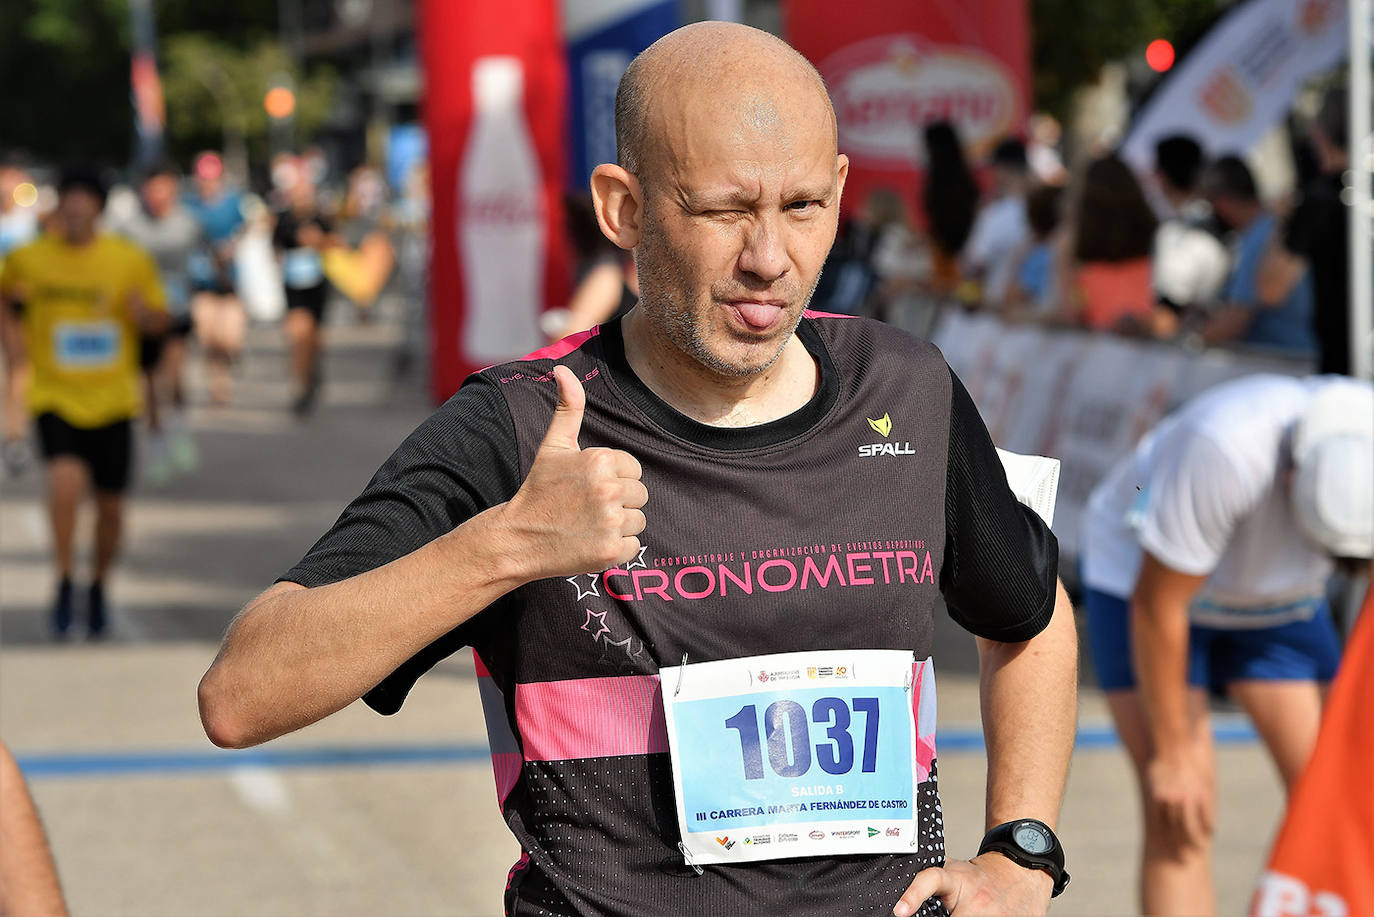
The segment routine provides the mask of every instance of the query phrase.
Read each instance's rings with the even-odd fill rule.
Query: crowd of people
[[[999,143],[979,162],[970,162],[954,126],[939,121],[924,128],[925,171],[919,200],[904,202],[893,191],[877,189],[842,229],[815,300],[820,307],[847,314],[890,315],[895,306],[911,299],[981,310],[1014,322],[1089,329],[1203,347],[1242,347],[1290,357],[1331,373],[1348,369],[1345,218],[1339,199],[1341,173],[1347,168],[1346,93],[1334,89],[1325,99],[1297,156],[1299,187],[1281,200],[1265,201],[1249,164],[1238,153],[1208,157],[1197,139],[1179,134],[1159,140],[1151,174],[1139,175],[1114,152],[1088,158],[1071,171],[1042,163],[1037,146],[1012,137]]]
[[[25,474],[35,462],[34,442],[43,461],[58,576],[50,627],[59,638],[70,633],[80,605],[87,634],[101,637],[107,627],[105,584],[120,543],[123,501],[137,467],[146,483],[157,485],[198,466],[198,449],[187,422],[187,357],[193,341],[203,358],[208,405],[229,404],[251,312],[261,319],[282,312],[292,386],[290,409],[304,419],[315,407],[321,378],[322,325],[326,304],[341,294],[365,315],[395,271],[395,239],[424,229],[407,217],[406,233],[395,232],[380,177],[368,166],[353,170],[342,193],[324,192],[328,165],[317,151],[276,157],[265,200],[229,179],[217,152],[197,155],[187,178],[169,161],[144,169],[133,184],[110,187],[102,171],[79,163],[62,168],[51,186],[42,186],[19,164],[0,166],[0,337],[4,358],[4,466],[7,477]],[[74,583],[73,554],[77,509],[89,493],[96,506],[94,565],[79,601]]]

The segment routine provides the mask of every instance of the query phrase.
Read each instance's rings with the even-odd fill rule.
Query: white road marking
[[[272,770],[260,767],[247,766],[233,769],[228,778],[231,785],[245,804],[256,811],[273,816],[283,816],[291,810],[290,794],[283,780]]]

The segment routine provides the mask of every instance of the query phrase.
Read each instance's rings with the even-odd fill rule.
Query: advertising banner
[[[432,392],[437,401],[449,397],[471,371],[531,352],[544,344],[538,317],[545,308],[564,299],[568,284],[560,202],[566,173],[564,134],[566,82],[556,0],[514,0],[499,4],[423,0],[419,10],[425,84],[424,121],[429,140],[433,205],[430,286]]]
[[[574,191],[586,191],[591,171],[598,164],[615,161],[614,102],[619,80],[632,59],[656,40],[681,24],[677,3],[673,0],[562,0],[563,30],[567,44],[570,97],[572,166],[569,177],[569,188]]]
[[[1308,78],[1339,65],[1347,56],[1347,3],[1343,0],[1249,0],[1224,17],[1172,72],[1140,111],[1128,133],[1122,152],[1131,164],[1141,170],[1152,168],[1156,141],[1178,132],[1192,136],[1212,155],[1246,151],[1286,116],[1297,92]]]
[[[955,125],[969,153],[977,159],[1000,140],[1022,132],[1030,98],[1028,4],[1001,0],[854,0],[837,16],[835,4],[821,0],[784,0],[785,38],[816,65],[827,83],[837,113],[840,151],[850,156],[851,166],[843,204],[847,212],[861,205],[872,188],[887,187],[914,201],[924,161],[922,129],[929,122],[948,121]]]
[[[1189,398],[1228,379],[1259,372],[1299,375],[1312,370],[1309,364],[1281,357],[1214,350],[1199,354],[1172,346],[1103,334],[1006,324],[991,316],[950,311],[943,317],[931,337],[970,393],[996,445],[1012,452],[1057,458],[1062,461],[1053,526],[1064,557],[1077,557],[1081,517],[1092,489],[1164,415]]]

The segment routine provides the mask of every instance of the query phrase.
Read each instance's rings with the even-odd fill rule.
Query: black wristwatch
[[[978,851],[978,855],[988,852],[998,852],[1022,867],[1042,870],[1050,875],[1054,883],[1051,897],[1056,897],[1062,893],[1070,881],[1070,877],[1064,867],[1064,852],[1054,832],[1043,822],[1033,819],[1021,819],[996,826],[985,835]]]

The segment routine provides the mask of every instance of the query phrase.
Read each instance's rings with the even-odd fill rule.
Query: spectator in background
[[[1158,221],[1131,169],[1114,153],[1094,160],[1085,171],[1073,210],[1068,263],[1062,269],[1060,287],[1064,292],[1057,320],[1094,329],[1163,337],[1172,331],[1169,313],[1157,306],[1152,285],[1151,253]]]
[[[931,286],[936,293],[952,293],[959,283],[959,257],[967,241],[975,219],[979,190],[965,159],[961,143],[954,126],[947,122],[933,122],[924,128],[926,167],[922,192],[922,202],[931,241],[932,263]]]
[[[1003,140],[994,150],[990,159],[993,197],[978,213],[960,260],[965,278],[979,282],[981,302],[999,306],[1005,301],[1016,267],[1016,253],[1031,235],[1026,213],[1026,198],[1032,183],[1024,144],[1015,138]]]
[[[1321,172],[1304,187],[1277,249],[1269,278],[1277,288],[1290,287],[1303,272],[1310,269],[1314,296],[1313,330],[1319,347],[1318,372],[1348,374],[1351,370],[1350,357],[1349,296],[1348,209],[1341,200],[1344,172],[1349,169],[1347,112],[1348,96],[1345,89],[1337,88],[1327,92],[1310,131]]]
[[[576,258],[576,283],[566,310],[552,311],[545,333],[554,340],[588,329],[629,312],[638,301],[638,286],[633,259],[615,245],[601,232],[589,193],[565,195],[565,227]]]
[[[1060,224],[1063,193],[1062,188],[1050,185],[1041,185],[1028,194],[1026,204],[1027,218],[1031,233],[1030,238],[1022,246],[1016,258],[1016,270],[1005,301],[1010,315],[1022,312],[1043,313],[1052,309],[1056,291],[1054,281],[1054,235]]]
[[[1181,134],[1163,138],[1156,146],[1155,177],[1164,202],[1162,218],[1154,239],[1153,284],[1157,298],[1164,305],[1182,313],[1208,309],[1214,305],[1226,279],[1229,260],[1226,250],[1213,230],[1213,215],[1210,205],[1198,194],[1198,181],[1205,163],[1202,148],[1193,138]]]
[[[1313,298],[1311,280],[1305,268],[1299,273],[1284,270],[1276,281],[1273,277],[1277,243],[1275,216],[1260,203],[1254,178],[1245,163],[1237,156],[1224,156],[1210,165],[1203,178],[1203,188],[1212,207],[1222,224],[1234,232],[1236,257],[1221,297],[1222,305],[1203,327],[1203,341],[1210,345],[1241,343],[1277,349],[1295,356],[1315,357],[1317,347],[1312,328]]]
[[[201,225],[204,246],[193,256],[189,266],[192,290],[191,308],[197,337],[206,356],[211,401],[225,405],[231,396],[231,369],[243,346],[246,318],[235,289],[234,256],[239,233],[244,223],[241,195],[225,186],[223,160],[214,151],[199,154],[194,163],[194,190],[183,203]]]

